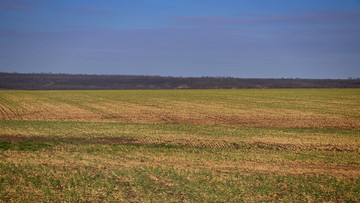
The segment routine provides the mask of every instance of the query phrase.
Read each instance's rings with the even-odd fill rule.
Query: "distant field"
[[[213,125],[247,127],[280,127],[293,128],[360,129],[360,89],[271,89],[269,90],[160,90],[82,91],[4,91],[0,92],[0,119],[9,120],[43,120],[113,122],[128,123],[170,124]]]
[[[9,202],[44,201],[49,202],[57,200],[71,201],[178,202],[292,201],[328,201],[333,202],[360,201],[360,89],[271,89],[267,90],[149,90],[93,91],[0,91],[0,201]]]

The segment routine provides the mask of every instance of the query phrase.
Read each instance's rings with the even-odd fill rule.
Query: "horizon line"
[[[181,76],[159,75],[152,75],[130,74],[108,74],[86,73],[64,73],[42,72],[4,72],[0,71],[0,74],[18,74],[39,75],[65,75],[92,76],[118,76],[139,77],[152,77],[173,78],[195,78],[193,79],[200,78],[219,78],[240,79],[283,79],[304,80],[360,80],[360,77],[356,77],[340,78],[312,78],[290,77],[272,77],[274,78],[268,77],[247,77],[225,76]]]

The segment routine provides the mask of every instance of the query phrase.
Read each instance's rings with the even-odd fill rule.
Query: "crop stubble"
[[[290,90],[269,90],[269,92],[250,90],[231,90],[213,90],[175,91],[179,96],[169,94],[169,91],[153,91],[154,95],[149,91],[78,91],[69,91],[23,92],[1,92],[1,101],[7,101],[0,103],[0,119],[5,119],[82,121],[109,122],[136,123],[213,125],[248,127],[268,127],[330,129],[360,129],[360,104],[354,100],[358,99],[358,90],[349,90],[353,95],[342,95],[342,90],[317,90],[324,95],[306,94],[306,90],[294,90],[294,95],[289,94]],[[338,98],[333,98],[329,101],[332,94],[337,94]],[[256,94],[268,96],[266,98],[256,97]],[[218,97],[214,96],[219,93]]]

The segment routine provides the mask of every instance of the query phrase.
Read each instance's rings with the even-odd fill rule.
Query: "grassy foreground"
[[[152,202],[230,202],[253,201],[328,201],[333,202],[360,201],[360,90],[197,90],[173,91],[0,91],[0,124],[0,201],[9,202],[93,201]]]

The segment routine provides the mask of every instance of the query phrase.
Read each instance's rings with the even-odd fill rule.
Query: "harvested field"
[[[0,201],[8,202],[41,201],[48,202],[61,200],[71,202],[77,201],[164,202],[225,202],[248,201],[329,202],[360,201],[360,89],[274,89],[270,90],[166,90],[100,91],[0,91]]]
[[[355,89],[320,89],[316,90],[310,89],[288,90],[151,90],[113,91],[3,91],[0,95],[0,119],[13,120],[50,120],[73,121],[114,122],[129,123],[213,125],[248,127],[263,127],[345,129],[360,129],[360,120],[359,91]]]

